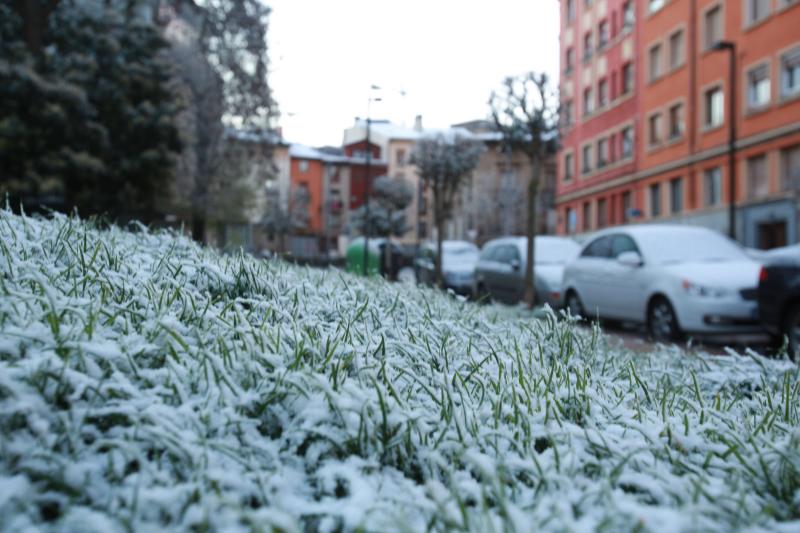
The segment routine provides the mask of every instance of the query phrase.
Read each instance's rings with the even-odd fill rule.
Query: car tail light
[[[762,266],[759,277],[759,282],[764,282],[768,280],[768,275],[766,267]]]

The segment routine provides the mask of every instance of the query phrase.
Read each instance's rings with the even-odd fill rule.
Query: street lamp
[[[365,172],[365,196],[364,205],[365,209],[364,228],[364,252],[363,263],[364,275],[368,276],[368,253],[370,221],[370,182],[371,158],[370,135],[370,127],[371,121],[370,110],[372,101],[378,102],[382,100],[380,97],[369,96],[368,100],[366,124],[366,149]],[[370,89],[374,91],[381,88],[373,84]]]
[[[732,239],[736,240],[736,160],[735,162],[737,132],[736,131],[736,84],[736,43],[729,41],[719,41],[712,46],[712,50],[717,51],[728,51],[730,63],[729,66],[729,85],[730,89],[729,108],[729,145],[728,149],[729,169],[729,235]]]

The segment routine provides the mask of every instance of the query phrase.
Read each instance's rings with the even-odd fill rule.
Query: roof
[[[718,233],[713,230],[703,226],[684,224],[673,224],[665,223],[663,224],[653,223],[647,224],[639,224],[611,227],[595,232],[591,237],[599,236],[622,232],[626,232],[633,236],[640,235],[652,235],[682,233],[709,233],[707,232]]]
[[[331,150],[323,150],[300,144],[291,144],[289,151],[290,158],[316,160],[328,163],[346,163],[352,161],[347,156],[329,153]]]

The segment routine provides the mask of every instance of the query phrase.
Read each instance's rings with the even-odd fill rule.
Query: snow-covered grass
[[[550,314],[537,321],[491,307],[483,308],[433,291],[236,256],[221,256],[174,235],[96,229],[87,223],[57,215],[53,220],[22,218],[0,210],[0,530],[118,531],[211,530],[411,531],[460,529],[476,531],[648,531],[729,530],[797,531],[800,526],[800,378],[795,365],[754,355],[688,356],[673,348],[642,355],[611,348],[597,330],[584,331]]]

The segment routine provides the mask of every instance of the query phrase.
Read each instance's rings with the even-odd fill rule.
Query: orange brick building
[[[800,1],[788,0],[638,0],[636,18],[639,106],[636,117],[635,168],[616,178],[597,184],[563,186],[563,158],[558,191],[561,233],[598,229],[599,224],[571,228],[567,220],[570,213],[603,203],[617,209],[608,216],[609,225],[628,222],[671,221],[699,224],[727,232],[731,188],[729,184],[730,89],[730,51],[713,46],[721,41],[735,45],[735,174],[736,238],[748,247],[767,248],[797,242],[800,231],[798,224],[800,176]],[[605,0],[562,0],[562,4],[574,2],[593,5],[596,10]],[[622,191],[630,191],[625,207],[617,200]]]

